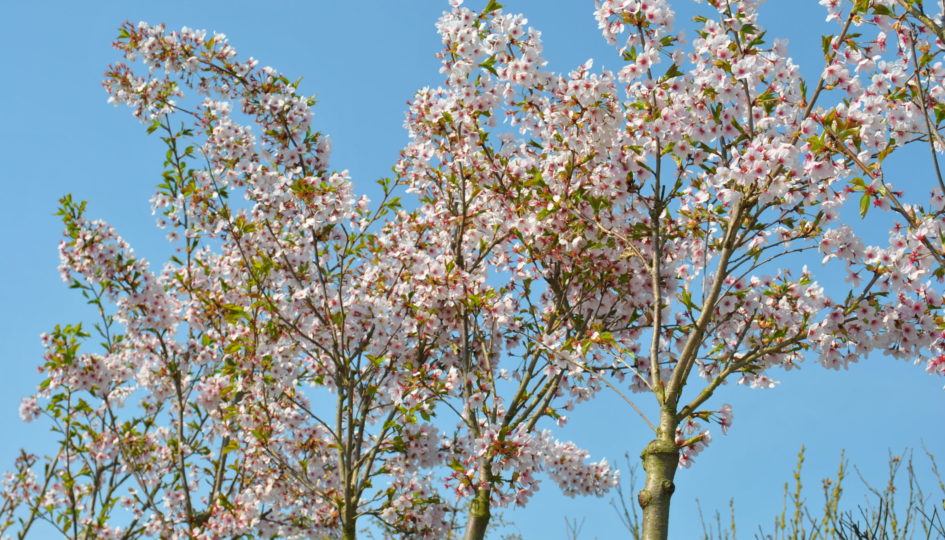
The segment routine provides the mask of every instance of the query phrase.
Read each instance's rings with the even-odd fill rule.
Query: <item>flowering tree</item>
[[[327,141],[310,128],[312,102],[276,71],[238,60],[224,38],[187,30],[175,34],[142,24],[124,26],[116,45],[130,60],[139,56],[152,71],[140,78],[124,63],[110,68],[105,85],[115,101],[127,103],[152,131],[162,131],[168,148],[165,174],[153,202],[180,253],[156,276],[106,224],[85,219],[83,206],[66,197],[61,210],[67,233],[61,248],[63,277],[101,309],[102,354],[79,353],[80,326],[59,329],[44,338],[48,348],[40,396],[49,398],[46,410],[62,434],[62,454],[45,472],[55,481],[41,492],[38,513],[68,535],[125,536],[335,535],[353,539],[358,517],[375,514],[400,533],[432,536],[445,525],[443,505],[419,471],[423,458],[403,448],[420,434],[414,417],[428,414],[439,385],[417,386],[416,379],[436,381],[421,313],[411,303],[413,251],[422,236],[409,219],[393,222],[377,234],[371,227],[399,206],[387,197],[373,210],[353,195],[346,174],[327,172]],[[190,110],[174,102],[184,85],[196,88],[207,98]],[[234,119],[233,104],[263,131],[258,137]],[[117,526],[112,510],[118,503],[129,508],[127,525]],[[176,112],[191,117],[192,126],[172,127]],[[22,413],[29,418],[41,411],[28,399]],[[310,393],[311,387],[328,391],[328,396]],[[238,194],[248,203],[232,202]]]
[[[567,381],[562,372],[545,373],[557,341],[573,334],[561,309],[537,307],[527,299],[531,280],[515,280],[500,289],[487,283],[491,273],[508,271],[510,233],[461,183],[446,177],[411,187],[423,195],[418,209],[404,212],[393,194],[409,182],[404,177],[380,181],[385,198],[374,208],[354,196],[345,173],[329,173],[327,140],[311,129],[311,99],[297,95],[296,85],[270,68],[239,61],[223,35],[127,23],[115,45],[131,62],[140,59],[149,70],[141,77],[126,63],[109,68],[105,85],[115,102],[127,104],[167,144],[166,170],[152,203],[178,253],[157,276],[107,224],[85,218],[85,205],[64,197],[60,212],[67,230],[61,248],[63,277],[101,311],[102,354],[80,352],[80,341],[90,336],[80,325],[58,328],[46,337],[45,379],[37,396],[24,400],[21,415],[30,420],[46,412],[61,435],[61,453],[50,461],[41,480],[30,476],[28,457],[14,478],[17,499],[35,499],[22,523],[24,535],[36,518],[45,519],[67,536],[208,536],[251,535],[355,537],[359,518],[371,516],[393,534],[438,538],[450,533],[449,506],[438,488],[445,479],[457,495],[477,498],[468,528],[477,536],[484,534],[490,504],[524,503],[538,484],[537,471],[547,469],[569,495],[604,492],[617,480],[606,464],[585,464],[586,452],[535,427]],[[458,411],[459,428],[448,437],[430,422],[437,403]],[[506,401],[498,395],[496,380],[511,379],[504,365],[518,357],[522,365],[511,370],[521,383]],[[205,98],[192,106],[184,102],[183,88],[193,88]],[[522,340],[549,342],[513,351]],[[248,118],[262,131],[258,136],[239,119]]]
[[[646,538],[666,538],[675,474],[712,440],[706,422],[731,426],[731,406],[709,403],[728,380],[763,388],[775,386],[768,369],[797,367],[808,350],[829,368],[843,368],[872,351],[927,361],[928,372],[945,373],[941,311],[943,181],[937,167],[942,119],[942,27],[917,1],[823,1],[841,28],[823,41],[826,66],[818,82],[805,83],[782,42],[766,43],[754,0],[709,0],[711,16],[697,18],[697,38],[688,44],[673,30],[674,14],[666,0],[602,0],[595,11],[601,30],[626,61],[619,73],[595,72],[590,61],[564,76],[545,70],[539,33],[493,1],[477,12],[454,0],[438,24],[445,85],[417,92],[406,117],[411,140],[377,204],[355,196],[346,172],[331,172],[327,139],[312,128],[312,99],[297,94],[298,84],[252,60],[240,61],[223,36],[140,24],[123,26],[116,46],[143,74],[123,62],[108,69],[105,85],[113,101],[126,104],[167,144],[166,169],[152,204],[178,253],[156,274],[107,224],[85,218],[85,204],[63,198],[62,276],[100,310],[101,353],[80,349],[89,334],[81,325],[60,327],[45,336],[44,382],[20,409],[25,420],[48,415],[60,437],[59,450],[36,475],[35,457],[23,454],[0,509],[4,528],[19,520],[23,535],[41,518],[69,537],[356,536],[359,521],[367,516],[393,536],[437,538],[453,535],[453,500],[468,502],[466,539],[484,538],[492,507],[526,503],[546,471],[567,495],[602,494],[617,481],[607,462],[586,463],[587,451],[556,437],[546,424],[566,422],[563,413],[606,387],[652,395],[658,418],[637,411],[655,436],[642,452],[647,484],[639,496]],[[929,145],[937,181],[894,188],[882,165],[888,154],[911,142]],[[843,267],[849,286],[817,284],[814,270],[796,268],[804,253],[820,253],[823,268]],[[868,246],[864,216],[874,207],[894,223],[887,240]],[[188,102],[183,90],[195,90],[203,101]],[[402,194],[417,196],[402,208]]]
[[[712,439],[701,423],[714,420],[726,430],[733,419],[730,405],[706,406],[719,387],[731,379],[755,387],[774,387],[770,367],[796,368],[808,349],[828,368],[843,368],[875,350],[903,359],[926,359],[928,372],[943,374],[941,296],[934,286],[942,277],[942,183],[923,183],[908,193],[886,181],[882,162],[893,151],[913,141],[930,145],[935,171],[943,117],[940,28],[918,2],[904,2],[900,14],[892,1],[822,2],[841,26],[837,35],[824,37],[825,70],[816,83],[804,82],[781,40],[768,45],[758,22],[757,1],[708,1],[716,16],[697,18],[697,38],[687,47],[673,29],[674,14],[667,1],[599,1],[596,15],[605,37],[618,46],[626,64],[618,73],[593,73],[590,61],[565,77],[544,71],[539,40],[502,14],[485,19],[459,5],[443,19],[445,88],[420,93],[408,118],[414,139],[409,156],[419,170],[463,171],[508,216],[526,262],[522,272],[542,280],[556,303],[569,312],[574,327],[589,330],[582,347],[558,346],[559,359],[580,371],[630,376],[630,389],[652,394],[659,409],[653,440],[642,452],[647,484],[639,496],[646,538],[665,538],[676,467],[687,465]],[[850,286],[824,290],[808,267],[797,269],[798,253],[819,252],[825,268],[841,265]],[[896,211],[888,242],[867,246],[863,218],[872,206]],[[517,132],[495,131],[493,118],[504,115]]]

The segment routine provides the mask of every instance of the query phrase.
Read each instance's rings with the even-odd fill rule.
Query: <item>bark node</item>
[[[476,495],[470,503],[469,518],[464,538],[464,540],[480,540],[484,539],[488,524],[491,517],[490,508],[490,490],[487,488],[478,488]]]
[[[646,483],[644,489],[639,492],[637,499],[639,504],[643,511],[643,540],[667,540],[668,536],[669,513],[671,496],[675,490],[674,477],[678,465],[679,451],[673,440],[662,437],[650,442],[643,451],[641,456],[646,474]],[[662,430],[662,434],[672,431]]]

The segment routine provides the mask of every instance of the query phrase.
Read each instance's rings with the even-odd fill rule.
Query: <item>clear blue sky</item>
[[[110,45],[121,22],[143,20],[225,32],[242,56],[252,56],[292,77],[304,76],[303,91],[319,94],[315,127],[333,137],[333,168],[347,168],[366,189],[377,178],[387,175],[407,137],[402,127],[405,103],[417,88],[441,84],[436,54],[440,43],[433,26],[447,0],[277,1],[141,1],[51,2],[6,2],[0,28],[0,47],[5,57],[0,89],[4,126],[0,134],[4,215],[0,223],[6,260],[0,267],[0,429],[0,469],[7,469],[20,446],[49,450],[45,424],[21,424],[17,414],[18,401],[38,383],[39,334],[58,324],[93,320],[81,297],[66,288],[57,273],[60,223],[53,215],[59,197],[68,192],[89,201],[89,215],[109,221],[144,257],[161,262],[167,246],[154,224],[148,201],[157,182],[164,151],[157,137],[148,137],[126,109],[109,106],[100,84],[105,65],[118,59]],[[782,484],[789,479],[799,445],[809,448],[805,478],[810,499],[819,501],[819,479],[834,473],[841,448],[866,477],[883,485],[888,451],[925,445],[945,462],[944,380],[930,377],[919,367],[877,356],[844,372],[827,372],[812,362],[792,373],[774,373],[783,383],[774,390],[750,390],[730,384],[712,404],[733,403],[736,419],[728,437],[719,434],[693,467],[678,474],[671,529],[673,538],[694,538],[700,532],[694,499],[699,498],[705,511],[726,510],[728,498],[735,497],[741,535],[747,537],[781,510]],[[592,0],[505,0],[506,10],[524,13],[543,34],[551,70],[567,71],[593,56],[596,68],[619,69],[620,61],[597,32]],[[626,537],[607,499],[566,499],[549,482],[527,508],[509,511],[505,516],[526,539],[565,538],[564,516],[586,520],[581,539]],[[608,396],[574,412],[566,432],[595,456],[622,462],[624,450],[636,456],[648,440],[644,424],[618,399]],[[821,71],[820,33],[834,33],[816,0],[769,0],[761,12],[770,37],[789,37],[791,53],[810,78]],[[927,180],[924,170],[902,167],[897,185]],[[691,18],[692,1],[674,1],[680,20]],[[848,503],[856,503],[862,493],[854,477],[848,481]],[[477,9],[485,2],[467,0]]]

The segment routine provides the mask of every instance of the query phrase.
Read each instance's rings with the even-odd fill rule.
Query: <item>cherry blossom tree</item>
[[[584,343],[594,349],[558,347],[564,362],[588,373],[628,376],[631,390],[652,394],[659,411],[652,441],[642,452],[647,484],[639,495],[646,538],[667,538],[669,509],[677,466],[686,467],[711,440],[706,421],[730,427],[733,415],[730,405],[707,406],[720,386],[731,380],[758,388],[774,387],[770,367],[797,368],[808,350],[827,368],[842,369],[873,351],[923,363],[930,373],[943,373],[940,279],[942,275],[941,182],[922,182],[908,192],[887,182],[882,164],[890,153],[912,142],[929,145],[937,175],[941,122],[941,27],[916,1],[897,14],[894,1],[822,2],[841,28],[823,40],[825,67],[818,82],[805,82],[780,39],[767,44],[755,1],[708,1],[716,15],[697,18],[697,37],[689,44],[674,29],[674,13],[667,1],[599,1],[596,14],[605,37],[617,46],[627,64],[617,73],[595,73],[589,61],[564,77],[545,71],[537,32],[522,29],[488,5],[488,21],[454,1],[454,10],[442,19],[444,88],[421,91],[408,118],[414,140],[408,156],[444,172],[460,169],[510,217],[530,274],[541,279],[578,328],[592,330]],[[864,218],[872,207],[894,210],[889,238],[868,246]],[[798,268],[803,253],[819,254],[826,272],[845,271],[849,285],[825,290],[809,267]],[[498,115],[513,129],[495,129]]]
[[[328,140],[311,128],[313,100],[297,94],[297,85],[272,69],[239,60],[223,36],[185,29],[177,33],[143,23],[123,26],[116,45],[130,63],[140,60],[148,70],[141,76],[125,63],[110,67],[105,84],[113,102],[126,104],[167,144],[166,169],[152,204],[178,253],[157,276],[106,223],[86,219],[85,204],[65,197],[60,210],[66,229],[61,249],[63,278],[99,309],[103,353],[82,353],[81,342],[90,336],[81,325],[58,328],[46,337],[45,379],[36,397],[24,399],[20,415],[29,420],[46,413],[61,436],[61,453],[47,463],[43,481],[32,476],[27,461],[12,483],[37,501],[21,524],[24,535],[36,518],[44,519],[68,536],[335,536],[355,538],[359,518],[372,517],[392,534],[438,539],[450,533],[449,505],[440,489],[444,482],[458,495],[475,498],[482,510],[471,513],[469,529],[483,535],[490,504],[523,504],[538,485],[537,472],[547,470],[567,494],[604,493],[617,479],[605,462],[584,464],[587,452],[536,427],[567,381],[560,371],[547,372],[556,344],[573,334],[561,310],[533,303],[526,292],[532,280],[514,280],[504,288],[490,285],[490,276],[511,266],[510,233],[456,178],[441,177],[425,185],[402,177],[382,180],[383,200],[372,208],[366,198],[355,198],[346,173],[328,171]],[[437,405],[456,410],[460,427],[449,437],[430,421]],[[422,194],[418,208],[405,212],[394,194],[407,186]],[[520,380],[504,401],[495,380]],[[116,524],[116,505],[128,508],[126,524]],[[194,89],[204,100],[189,104],[183,89]],[[262,132],[258,135],[240,119],[249,119]]]
[[[85,218],[85,205],[65,197],[61,210],[67,233],[61,248],[63,277],[101,309],[102,354],[79,352],[79,341],[89,335],[79,326],[62,328],[44,337],[48,349],[39,396],[48,399],[46,409],[62,436],[62,454],[46,471],[55,481],[45,490],[40,514],[67,535],[124,536],[336,535],[354,539],[358,517],[374,515],[402,534],[436,537],[446,525],[443,505],[422,472],[423,458],[403,448],[421,433],[413,425],[431,410],[431,401],[441,389],[429,353],[424,317],[412,304],[414,251],[423,234],[408,215],[377,232],[375,225],[399,209],[396,199],[387,197],[397,182],[385,182],[385,199],[373,209],[354,196],[346,174],[327,171],[328,141],[310,128],[312,100],[297,94],[295,85],[270,68],[258,68],[254,61],[238,61],[224,36],[186,30],[168,33],[162,26],[124,25],[116,45],[130,61],[139,58],[149,69],[143,78],[123,63],[109,69],[105,85],[115,102],[128,104],[168,145],[165,174],[152,203],[178,252],[157,276],[107,224]],[[187,86],[206,96],[191,109],[177,103]],[[129,507],[128,525],[116,526],[111,511],[118,504]],[[239,113],[261,129],[259,136],[234,118]],[[25,417],[40,413],[33,400],[24,402]],[[173,118],[182,114],[190,120],[175,129]]]
[[[758,18],[757,0],[710,0],[690,42],[678,32],[668,0],[599,0],[597,24],[625,61],[618,73],[594,70],[591,60],[564,75],[547,71],[539,32],[492,0],[478,12],[455,0],[438,22],[444,84],[418,91],[407,112],[408,143],[375,204],[356,194],[347,173],[329,168],[329,139],[314,129],[311,98],[298,94],[298,83],[253,60],[239,60],[224,35],[141,24],[124,24],[115,45],[126,60],[109,68],[104,85],[114,102],[125,105],[167,144],[164,176],[151,202],[177,253],[160,271],[153,271],[108,224],[87,218],[85,204],[63,197],[62,274],[99,312],[100,352],[85,352],[90,331],[81,325],[59,327],[45,336],[44,382],[20,407],[25,420],[47,416],[60,438],[58,453],[43,462],[25,453],[10,477],[0,513],[5,528],[19,521],[22,536],[41,518],[69,537],[139,537],[308,536],[353,539],[366,518],[395,537],[442,538],[454,535],[457,501],[467,508],[465,538],[484,538],[493,508],[526,504],[546,472],[566,495],[601,495],[617,482],[616,471],[553,431],[569,410],[606,388],[620,393],[654,435],[641,453],[647,481],[639,495],[645,539],[665,538],[678,467],[688,467],[713,438],[705,424],[732,425],[732,407],[715,401],[720,387],[732,380],[758,389],[775,386],[771,368],[794,369],[810,354],[829,369],[845,368],[873,351],[925,363],[929,373],[945,374],[941,291],[945,189],[937,162],[944,116],[941,17],[908,0],[822,0],[839,30],[823,39],[825,66],[818,81],[804,81],[783,40],[768,41]],[[931,178],[896,186],[883,161],[908,143],[929,146]],[[655,401],[656,418],[637,405],[637,395]],[[877,238],[873,222],[892,224],[887,238]],[[839,270],[847,286],[816,277]]]
[[[85,205],[64,197],[61,212],[67,230],[61,248],[63,277],[101,310],[102,354],[80,352],[80,341],[89,335],[81,326],[66,326],[44,336],[47,351],[39,397],[47,400],[42,410],[34,398],[25,399],[21,412],[26,419],[46,412],[62,437],[60,454],[46,466],[46,479],[29,519],[44,518],[68,536],[116,537],[150,535],[177,537],[251,535],[355,537],[358,518],[372,515],[400,534],[433,538],[443,534],[446,508],[424,472],[430,440],[437,442],[436,432],[418,425],[444,386],[431,354],[437,328],[428,325],[428,300],[414,300],[416,252],[427,231],[390,196],[399,182],[383,181],[385,198],[373,208],[354,196],[346,174],[327,171],[328,141],[310,128],[313,100],[297,94],[295,85],[270,68],[259,68],[254,61],[238,61],[224,36],[188,30],[168,32],[161,26],[127,24],[115,45],[131,60],[140,58],[149,70],[143,78],[123,63],[109,69],[105,86],[115,101],[128,104],[168,145],[165,174],[152,203],[178,252],[157,276],[107,224],[85,218]],[[206,97],[192,109],[177,103],[187,86]],[[115,523],[117,505],[128,507],[126,525]],[[259,136],[236,120],[238,114],[260,126]],[[182,115],[190,120],[177,129],[173,119]]]

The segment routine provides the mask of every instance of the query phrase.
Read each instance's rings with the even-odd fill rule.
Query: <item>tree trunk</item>
[[[490,490],[487,488],[479,488],[476,495],[470,503],[469,519],[467,525],[464,540],[483,540],[485,535],[490,518]]]
[[[356,540],[357,536],[356,525],[356,521],[352,519],[345,519],[342,525],[342,540]]]
[[[489,521],[491,516],[490,509],[490,501],[491,491],[490,486],[491,468],[488,463],[483,464],[481,474],[483,478],[482,484],[477,490],[476,495],[470,503],[469,516],[466,531],[464,536],[464,540],[484,540]]]
[[[673,480],[678,466],[679,451],[674,442],[676,424],[672,419],[673,415],[664,412],[657,438],[647,445],[641,455],[646,475],[645,487],[638,495],[638,502],[643,511],[643,540],[668,540],[670,500],[675,488]]]
[[[348,501],[344,506],[341,513],[342,527],[341,536],[342,540],[356,540],[357,536],[357,505],[352,501],[353,497],[348,496]]]

